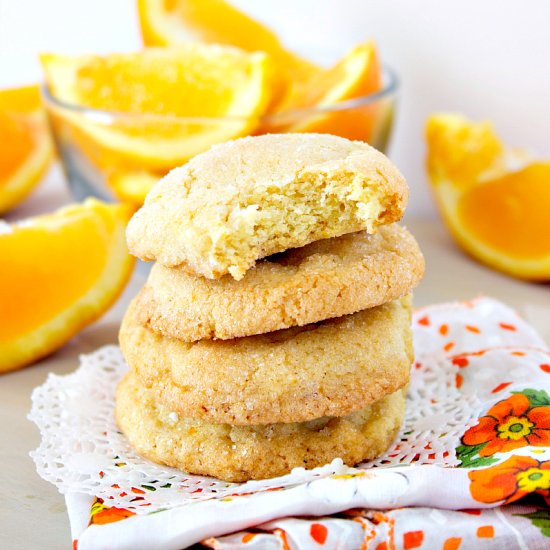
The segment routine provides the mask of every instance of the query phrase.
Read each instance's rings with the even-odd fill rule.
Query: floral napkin
[[[127,369],[117,347],[111,346],[81,358],[81,366],[75,373],[63,377],[51,375],[43,386],[35,389],[30,417],[40,428],[43,443],[32,454],[40,475],[57,486],[66,497],[74,545],[77,549],[179,549],[198,542],[215,549],[256,548],[268,549],[353,548],[388,550],[395,548],[441,548],[445,550],[477,548],[547,548],[550,544],[550,425],[550,355],[542,339],[516,313],[495,299],[481,298],[468,302],[437,305],[415,311],[413,322],[416,361],[412,369],[406,417],[400,435],[384,456],[351,469],[338,461],[314,470],[297,469],[282,478],[237,484],[190,475],[146,461],[135,454],[113,421],[114,388]]]

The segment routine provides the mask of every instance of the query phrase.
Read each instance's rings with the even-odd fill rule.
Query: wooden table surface
[[[38,430],[26,417],[30,408],[30,395],[34,387],[43,383],[49,372],[64,374],[78,368],[78,354],[89,352],[103,345],[116,342],[119,323],[129,301],[144,281],[143,274],[135,273],[130,283],[117,303],[103,318],[83,331],[57,353],[29,368],[0,377],[0,548],[14,550],[71,548],[69,525],[63,498],[53,486],[38,477],[28,453],[39,444]],[[415,305],[425,305],[437,302],[466,299],[481,295],[490,295],[503,301],[514,307],[550,342],[550,285],[532,284],[517,281],[492,271],[472,261],[458,250],[439,221],[412,219],[404,222],[418,240],[426,258],[426,276],[415,293]],[[49,182],[41,187],[28,201],[13,214],[12,218],[50,210],[69,200],[68,194],[59,184],[59,176],[54,173]]]

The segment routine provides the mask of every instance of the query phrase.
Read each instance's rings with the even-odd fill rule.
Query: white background
[[[390,155],[406,175],[412,188],[409,214],[432,214],[433,210],[423,168],[424,145],[422,124],[430,112],[444,110],[461,112],[476,119],[487,118],[493,120],[498,131],[509,143],[531,149],[536,155],[550,157],[550,2],[546,0],[446,0],[234,0],[235,4],[271,25],[290,47],[319,61],[334,61],[357,42],[373,37],[378,43],[384,60],[396,69],[402,80],[398,118]],[[30,82],[41,77],[36,55],[40,50],[72,53],[129,50],[139,47],[140,40],[134,0],[0,0],[0,86]]]

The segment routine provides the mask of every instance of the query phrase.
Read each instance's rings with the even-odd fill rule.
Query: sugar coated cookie
[[[217,281],[190,275],[179,269],[154,264],[147,283],[138,295],[135,308],[139,323],[165,335],[187,341],[216,338],[229,339],[274,331],[294,326],[300,326],[374,307],[408,294],[419,282],[424,272],[424,260],[416,241],[407,230],[395,224],[380,227],[377,234],[360,232],[323,240],[261,260],[238,282],[228,275]]]
[[[208,151],[195,157],[185,165],[172,171],[155,186],[146,198],[144,206],[135,214],[128,225],[127,238],[130,252],[144,260],[155,260],[168,267],[177,267],[208,278],[218,278],[228,273],[240,280],[258,259],[319,240],[362,230],[372,233],[380,225],[394,222],[401,218],[408,198],[408,189],[403,176],[384,155],[363,142],[353,142],[336,136],[317,134],[280,134],[243,138],[215,146]]]
[[[134,375],[128,374],[117,388],[116,417],[119,426],[139,454],[149,459],[195,474],[213,476],[227,481],[242,482],[252,479],[266,479],[286,474],[295,467],[314,468],[340,458],[350,466],[381,455],[393,441],[403,420],[405,405],[404,389],[398,391],[345,417],[324,417],[301,423],[269,424],[250,426],[234,426],[227,424],[215,424],[185,418],[168,407],[156,402],[152,392],[140,386]]]
[[[219,423],[246,424],[301,422],[325,416],[342,416],[358,410],[407,384],[412,360],[412,340],[410,324],[411,299],[407,297],[361,312],[313,324],[232,340],[203,340],[191,343],[163,336],[138,324],[135,313],[135,303],[130,306],[121,326],[120,342],[124,357],[143,385],[151,389],[157,400],[186,417]]]

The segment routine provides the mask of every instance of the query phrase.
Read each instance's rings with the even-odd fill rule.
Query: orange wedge
[[[285,73],[289,82],[306,80],[320,70],[317,66],[285,49],[275,34],[263,25],[238,10],[223,0],[138,0],[138,9],[144,43],[148,46],[162,46],[197,41],[208,43],[215,43],[235,46],[247,51],[264,51],[274,59],[280,72]]]
[[[0,373],[25,366],[57,349],[79,331],[106,311],[122,291],[132,271],[133,260],[127,251],[125,241],[125,227],[130,215],[130,208],[120,205],[108,205],[89,198],[85,203],[68,206],[52,214],[35,217],[13,225],[3,224],[0,228]]]
[[[292,92],[278,108],[279,112],[289,112],[312,108],[329,108],[341,102],[375,93],[382,88],[382,78],[380,65],[376,48],[372,41],[353,47],[333,68],[318,73],[308,81],[296,86]],[[309,132],[328,133],[352,139],[371,141],[377,131],[376,124],[379,104],[368,104],[354,109],[328,111],[309,117],[305,120],[293,121],[281,128],[267,128],[272,131]]]
[[[2,145],[0,149],[0,214],[19,204],[34,188],[40,181],[49,165],[52,157],[52,147],[44,113],[41,104],[38,86],[29,86],[20,88],[0,90],[0,133]]]
[[[439,114],[428,118],[426,132],[428,148],[427,166],[433,189],[443,218],[459,245],[476,259],[494,268],[516,277],[529,280],[550,280],[550,162],[534,161],[512,149],[504,147],[488,123],[473,123],[458,115]]]
[[[184,162],[216,143],[248,134],[257,124],[272,99],[273,66],[267,55],[259,52],[249,53],[234,48],[199,44],[189,44],[168,48],[151,48],[137,53],[74,57],[55,55],[42,55],[42,62],[50,90],[54,97],[66,103],[114,113],[116,116],[87,116],[82,113],[51,108],[53,120],[61,119],[74,129],[73,136],[89,156],[101,165],[125,167],[129,164],[155,170],[166,170]]]

